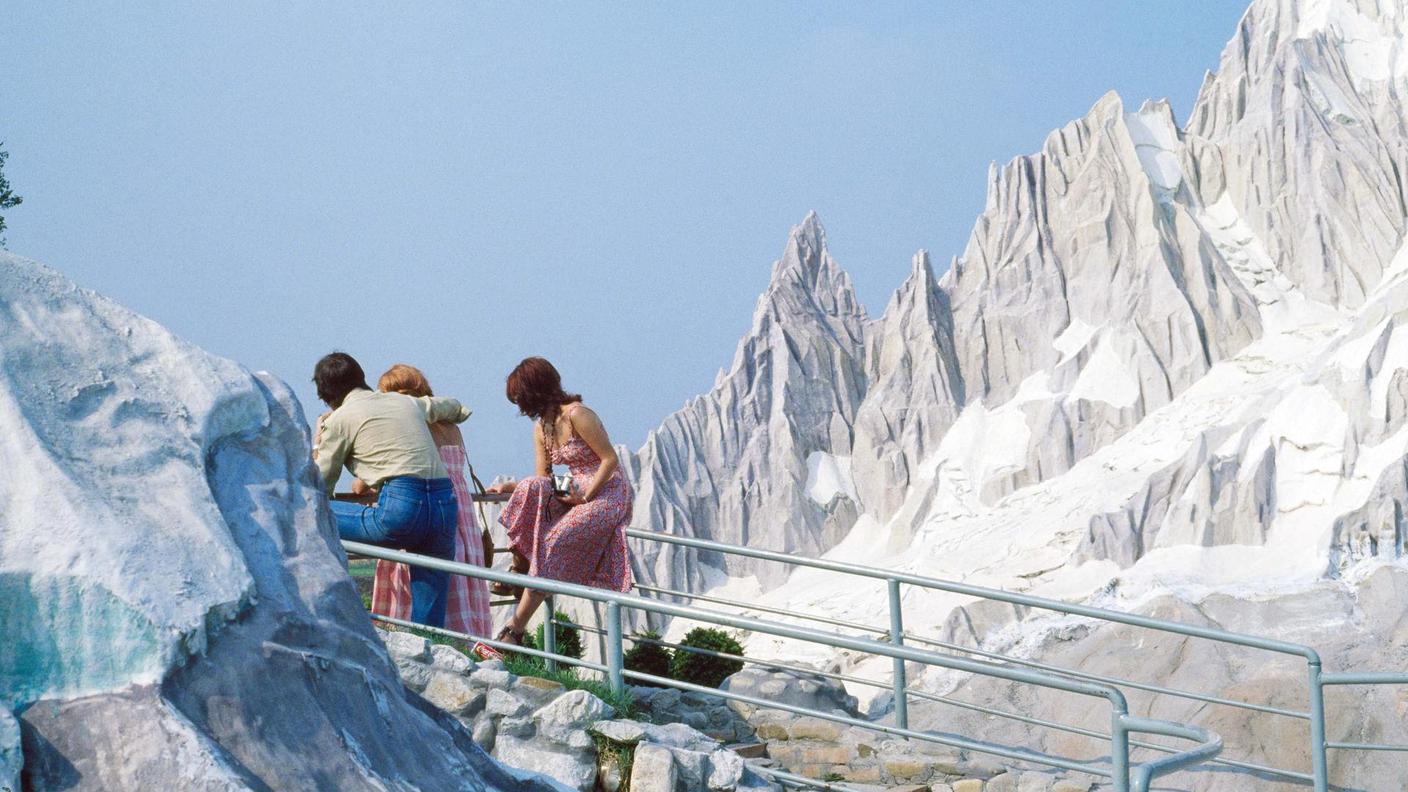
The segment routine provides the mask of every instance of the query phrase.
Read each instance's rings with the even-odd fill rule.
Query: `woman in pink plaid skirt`
[[[448,423],[430,424],[431,433],[448,473],[459,508],[455,544],[455,562],[485,566],[483,545],[475,516],[476,512],[464,474],[467,458],[462,435],[457,425]],[[451,575],[445,629],[487,638],[492,628],[489,606],[489,593],[485,581],[461,575]],[[410,575],[408,565],[378,560],[372,590],[372,613],[409,621],[411,608]],[[378,389],[385,392],[397,392],[416,397],[433,395],[427,379],[417,368],[403,364],[396,364],[386,371],[378,381]],[[360,482],[355,482],[354,491],[361,491]]]
[[[513,493],[499,519],[506,529],[515,558],[515,570],[541,577],[624,592],[633,587],[625,531],[632,517],[633,490],[620,469],[619,460],[597,415],[581,403],[581,396],[564,392],[559,373],[546,359],[535,357],[524,360],[507,378],[507,397],[524,415],[535,419],[536,476],[518,482],[492,487],[496,491]],[[521,645],[526,627],[546,594],[525,589],[514,615],[499,634],[497,639]],[[552,466],[566,466],[571,472],[571,488],[563,494],[553,490]]]

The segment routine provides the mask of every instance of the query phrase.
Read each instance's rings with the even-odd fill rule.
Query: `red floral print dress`
[[[633,491],[619,467],[590,502],[568,508],[554,497],[552,480],[548,477],[531,477],[518,483],[498,520],[507,530],[511,546],[530,560],[529,575],[623,592],[631,590],[632,580],[625,532],[632,516]],[[551,464],[569,467],[573,491],[579,495],[597,473],[601,458],[574,432],[566,443],[550,449]]]

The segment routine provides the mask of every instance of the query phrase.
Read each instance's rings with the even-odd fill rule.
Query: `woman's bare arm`
[[[428,424],[433,439],[437,448],[449,446],[464,448],[464,442],[461,430],[457,424],[445,421]]]

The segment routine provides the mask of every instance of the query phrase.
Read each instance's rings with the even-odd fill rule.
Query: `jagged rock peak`
[[[939,288],[939,281],[934,274],[928,249],[920,249],[912,256],[910,270],[905,279],[891,296],[882,315],[872,323],[873,331],[878,335],[884,335],[885,328],[902,321],[901,314],[909,311],[911,306],[925,306],[930,301],[925,297]]]
[[[924,286],[931,288],[935,281],[929,251],[925,249],[919,249],[911,259],[911,272],[909,277],[900,289],[917,288]]]
[[[1189,139],[1196,144],[1201,202],[1245,223],[1249,232],[1263,244],[1271,265],[1310,299],[1344,310],[1360,307],[1398,247],[1406,227],[1404,207],[1408,197],[1399,171],[1408,154],[1404,98],[1408,72],[1408,11],[1402,2],[1376,3],[1371,0],[1258,0],[1249,10],[1221,58],[1217,76],[1205,82],[1188,124]]]
[[[1371,69],[1358,76],[1370,79],[1402,78],[1408,63],[1408,55],[1398,43],[1408,31],[1408,9],[1401,0],[1263,0],[1253,5],[1243,22],[1251,22],[1251,28],[1283,35],[1289,33],[1299,40],[1320,37],[1335,44],[1359,65]],[[1275,26],[1269,24],[1274,18]]]
[[[904,335],[929,337],[937,326],[951,327],[947,294],[942,291],[935,276],[928,251],[921,248],[912,258],[909,275],[892,296],[881,318],[875,324],[875,344],[883,344],[884,338]],[[872,377],[879,376],[879,372],[871,372]],[[952,349],[951,337],[947,344]]]
[[[825,233],[814,212],[791,231],[782,258],[774,263],[772,279],[759,300],[750,331],[740,340],[731,365],[708,393],[689,402],[650,434],[635,460],[635,526],[644,528],[812,555],[828,550],[852,526],[857,504],[848,494],[843,462],[850,452],[854,415],[865,394],[864,349],[866,318],[847,276],[826,250]],[[637,543],[633,562],[638,578],[679,590],[696,585],[703,572],[693,551]],[[730,574],[756,574],[765,587],[781,582],[777,565],[748,564],[731,559]],[[818,479],[805,487],[796,486],[803,475]]]
[[[873,325],[867,346],[867,372],[871,385],[857,415],[852,471],[856,491],[866,509],[881,521],[888,520],[903,501],[905,488],[912,483],[914,464],[931,452],[957,416],[965,398],[954,344],[952,319],[947,293],[938,287],[927,252],[920,249],[912,259],[911,273],[892,297],[881,320]]]
[[[761,299],[766,302],[781,292],[792,292],[825,313],[863,320],[865,316],[864,308],[856,297],[850,277],[831,256],[826,244],[826,233],[816,212],[808,212],[801,224],[792,228],[782,258],[774,263],[770,284]]]

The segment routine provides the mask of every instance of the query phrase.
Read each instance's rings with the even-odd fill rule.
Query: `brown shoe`
[[[523,587],[500,582],[495,582],[490,585],[490,592],[497,596],[509,596],[515,600],[522,599]],[[512,553],[512,563],[510,571],[519,574],[527,574],[530,567],[528,560],[524,555],[515,550]]]

